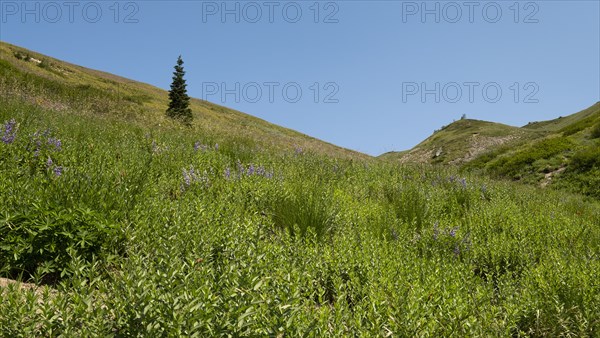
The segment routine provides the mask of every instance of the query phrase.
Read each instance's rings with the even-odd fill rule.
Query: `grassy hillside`
[[[549,121],[531,123],[521,128],[508,126],[496,123],[472,120],[460,120],[442,128],[410,151],[384,154],[381,158],[404,163],[411,162],[438,164],[453,164],[465,169],[474,170],[499,178],[514,180],[546,187],[555,187],[581,193],[600,198],[600,102],[593,106],[575,114]]]
[[[333,146],[332,152],[300,151],[280,145],[266,146],[261,138],[252,142],[231,132],[219,136],[196,125],[195,134],[174,125],[152,123],[144,117],[151,103],[108,106],[107,111],[94,110],[100,102],[89,89],[75,89],[64,83],[33,95],[0,95],[0,278],[0,313],[0,337],[54,336],[113,336],[124,337],[291,336],[508,337],[600,336],[600,204],[595,199],[457,172],[456,167],[439,168],[371,160],[359,161]],[[1,79],[15,88],[49,82],[41,76],[3,73]],[[286,140],[272,135],[264,138],[276,142]],[[15,82],[23,75],[28,81]]]
[[[11,99],[17,98],[44,108],[51,112],[114,118],[143,126],[176,129],[181,127],[164,116],[168,102],[168,93],[158,88],[110,74],[77,66],[0,41],[0,96]],[[364,159],[369,157],[360,153],[338,147],[286,128],[274,125],[252,116],[205,101],[193,99],[191,105],[194,116],[194,122],[190,132],[216,141],[236,139],[252,148],[263,148],[276,149],[284,152],[297,149],[338,157]]]

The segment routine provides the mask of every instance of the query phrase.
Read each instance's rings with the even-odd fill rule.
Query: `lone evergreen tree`
[[[175,67],[175,71],[173,74],[173,81],[170,88],[169,95],[170,102],[169,107],[166,112],[169,117],[182,120],[185,124],[190,125],[192,118],[192,113],[189,107],[189,102],[190,98],[187,94],[186,83],[184,76],[185,72],[183,68],[183,59],[179,56]]]

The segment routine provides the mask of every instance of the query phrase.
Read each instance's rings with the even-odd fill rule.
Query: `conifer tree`
[[[184,78],[185,73],[181,56],[179,56],[176,67],[174,65],[175,71],[173,74],[173,81],[170,88],[169,95],[170,102],[169,107],[166,112],[167,116],[183,121],[187,125],[191,124],[192,118],[192,113],[189,104],[190,99],[187,93],[187,86],[186,81]]]

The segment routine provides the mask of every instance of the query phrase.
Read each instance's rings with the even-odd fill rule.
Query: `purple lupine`
[[[60,151],[62,146],[62,141],[56,138],[48,138],[48,145],[53,145],[57,151]]]
[[[59,177],[61,176],[63,171],[63,167],[61,166],[55,166],[53,170],[55,176]]]
[[[2,133],[1,141],[5,143],[5,144],[9,144],[13,143],[16,137],[17,128],[17,124],[15,120],[13,118],[6,123],[5,123],[0,130]]]
[[[296,146],[295,149],[295,154],[299,155],[302,154],[303,154],[303,148],[299,147],[301,146]]]
[[[459,178],[459,182],[463,188],[466,188],[467,186],[466,179],[464,178],[460,179]]]
[[[53,161],[49,156],[46,162],[47,168],[48,169],[50,169],[53,165]]]
[[[272,172],[267,172],[265,175],[265,176],[267,179],[271,179],[273,176],[273,172],[271,171]]]
[[[231,175],[230,168],[228,167],[225,169],[224,176],[227,179],[231,178],[230,177],[230,173]]]
[[[183,169],[184,184],[189,187],[190,186],[192,182],[191,183],[191,178],[186,169]]]
[[[456,257],[457,256],[460,254],[460,248],[458,244],[456,244],[454,249],[453,251]]]
[[[255,168],[253,164],[250,164],[249,168],[248,169],[248,176],[252,176],[255,172]]]
[[[198,141],[197,140],[194,144],[194,151],[198,151],[200,149],[201,145],[202,144]]]
[[[452,237],[455,237],[456,235],[456,233],[458,229],[458,227],[453,227],[455,228],[451,228],[453,229],[449,231],[448,235]]]

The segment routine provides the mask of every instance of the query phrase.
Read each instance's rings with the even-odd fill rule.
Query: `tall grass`
[[[452,169],[402,166],[373,160],[360,163],[291,150],[288,154],[211,134],[193,135],[176,128],[127,123],[121,120],[47,111],[18,100],[0,100],[0,124],[14,119],[18,126],[14,142],[0,142],[0,276],[36,284],[0,286],[0,336],[415,336],[460,337],[474,336],[597,337],[600,329],[600,207],[596,200],[468,175],[460,176]],[[34,156],[35,133],[47,131],[43,158]],[[61,140],[60,151],[50,142],[48,138]]]

